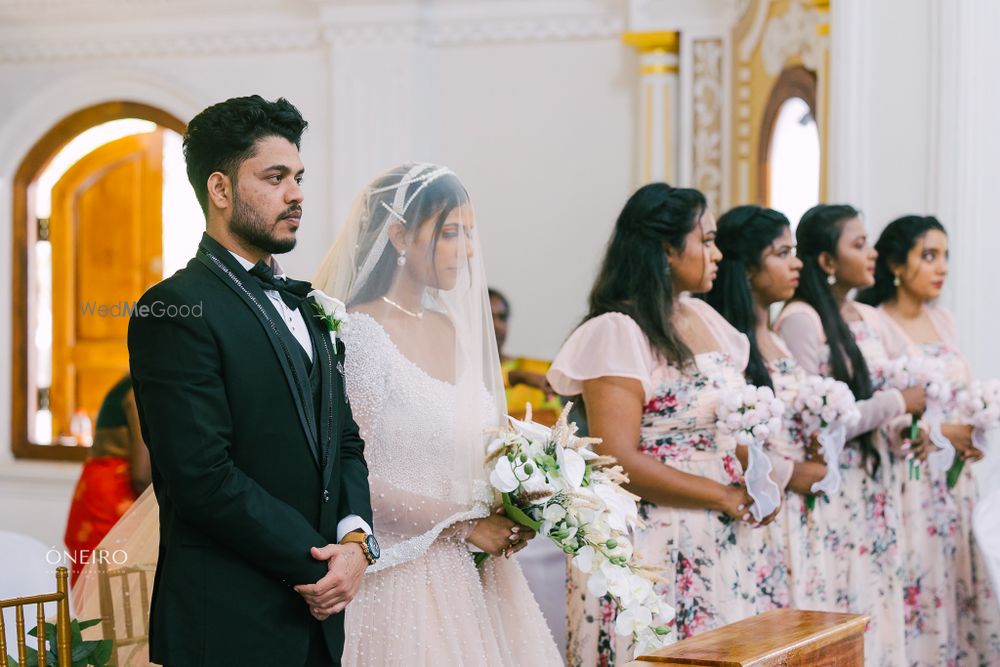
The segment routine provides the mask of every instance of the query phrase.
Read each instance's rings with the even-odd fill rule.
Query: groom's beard
[[[268,254],[282,254],[290,251],[296,246],[296,239],[279,239],[273,237],[272,232],[274,225],[269,226],[257,210],[244,203],[234,188],[234,205],[233,212],[230,222],[230,232],[252,247],[258,248]],[[276,221],[288,216],[294,212],[301,212],[301,206],[293,205],[281,214]]]

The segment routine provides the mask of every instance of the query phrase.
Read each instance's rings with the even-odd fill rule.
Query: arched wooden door
[[[99,147],[72,166],[53,187],[49,236],[52,246],[52,297],[53,319],[51,407],[55,437],[69,433],[69,420],[75,411],[82,408],[94,420],[104,395],[119,378],[128,372],[127,333],[129,308],[148,286],[161,280],[162,226],[162,129],[150,133],[128,136]]]

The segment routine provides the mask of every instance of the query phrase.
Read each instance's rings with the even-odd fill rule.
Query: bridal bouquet
[[[818,433],[819,443],[822,447],[827,471],[823,479],[813,484],[810,490],[814,493],[834,494],[840,489],[841,477],[838,461],[846,443],[847,428],[856,424],[860,419],[860,413],[856,406],[856,400],[848,385],[833,378],[818,376],[809,376],[801,386],[792,406],[802,421],[804,434]],[[815,506],[815,496],[809,496],[805,501],[810,510]]]
[[[525,422],[510,418],[513,430],[501,433],[488,447],[487,465],[492,465],[489,483],[501,493],[507,517],[550,539],[572,558],[573,566],[588,576],[588,591],[596,597],[609,596],[617,606],[616,633],[634,638],[636,655],[660,646],[675,611],[654,591],[655,576],[651,570],[637,563],[628,533],[640,525],[637,504],[639,498],[621,487],[628,479],[612,457],[600,456],[590,448],[600,439],[576,437],[576,425],[567,421],[569,403],[552,429],[530,421],[530,408]]]
[[[972,437],[973,445],[984,452],[988,450],[989,439],[995,436],[1000,426],[1000,380],[973,381],[969,388],[958,393],[956,399],[961,420],[973,427]],[[957,482],[964,466],[964,459],[959,458],[948,472],[947,481],[949,487],[953,488]]]
[[[940,429],[944,412],[944,405],[951,393],[948,383],[943,381],[944,373],[943,363],[937,359],[918,357],[902,357],[890,363],[886,370],[886,378],[888,385],[900,390],[904,390],[915,387],[925,387],[927,394],[926,407],[923,417],[929,428],[931,441],[938,449],[928,456],[928,463],[932,470],[945,471],[952,467],[955,451],[950,441],[944,437]],[[920,474],[917,462],[914,458],[910,458],[909,469],[909,478],[919,480]],[[911,419],[910,438],[915,440],[919,431],[919,418],[915,415]]]
[[[785,408],[784,402],[777,398],[771,388],[748,385],[743,388],[724,390],[719,398],[716,410],[718,432],[723,435],[733,435],[738,444],[748,446],[748,465],[744,475],[748,493],[755,501],[749,510],[756,520],[760,521],[771,514],[780,506],[781,492],[770,476],[772,465],[764,451],[764,445],[771,436],[780,432]]]

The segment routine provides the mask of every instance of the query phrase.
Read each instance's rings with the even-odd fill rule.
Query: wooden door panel
[[[99,147],[71,167],[53,188],[50,227],[53,273],[53,384],[50,392],[55,436],[68,432],[69,419],[75,410],[83,408],[94,420],[105,392],[128,370],[126,339],[128,319],[121,311],[123,304],[135,301],[146,287],[162,278],[157,271],[162,251],[162,131],[122,138]],[[117,309],[117,314],[99,315],[100,307]]]

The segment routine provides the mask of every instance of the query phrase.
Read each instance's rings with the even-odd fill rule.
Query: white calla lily
[[[516,432],[525,438],[530,441],[545,442],[551,440],[551,429],[543,425],[533,422],[529,422],[510,417],[510,421]]]

